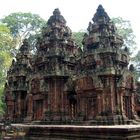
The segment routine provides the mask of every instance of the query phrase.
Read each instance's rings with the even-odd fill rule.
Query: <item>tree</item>
[[[18,47],[21,46],[22,43],[25,38],[29,38],[32,35],[34,35],[38,33],[42,27],[46,22],[46,21],[39,16],[40,15],[29,13],[23,13],[19,12],[17,13],[13,13],[9,15],[2,19],[1,20],[2,23],[6,24],[9,28],[15,40],[16,44],[16,48],[20,48]]]
[[[9,28],[2,24],[0,24],[0,114],[3,113],[4,113],[3,108],[4,103],[2,102],[1,98],[3,94],[4,84],[5,84],[7,69],[8,71],[10,64],[11,66],[12,57],[12,53],[11,53],[14,49],[14,43],[12,35]]]
[[[41,31],[40,30],[42,27],[46,22],[46,21],[42,19],[39,15],[28,13],[24,13],[18,12],[20,13],[13,13],[1,19],[2,24],[0,24],[0,97],[2,96],[4,85],[6,78],[6,74],[9,67],[11,65],[12,57],[15,56],[24,39],[28,37],[31,44],[35,42],[37,34]],[[2,112],[3,108],[3,103],[0,99],[0,112]]]
[[[131,54],[133,50],[136,49],[136,45],[135,36],[133,32],[133,30],[131,24],[129,20],[124,20],[123,18],[119,17],[115,18],[112,18],[112,20],[115,24],[117,28],[117,33],[123,37],[124,42],[123,46],[128,48],[130,52]]]
[[[132,52],[136,49],[136,45],[135,36],[133,32],[133,30],[131,24],[129,20],[125,20],[120,17],[116,17],[118,18],[112,18],[112,20],[115,24],[117,28],[117,33],[123,37],[124,42],[123,46],[128,48],[128,49],[130,53],[131,54],[132,54]],[[133,63],[135,67],[134,75],[137,81],[139,79],[140,75],[140,68],[139,70],[140,64],[140,50],[135,57],[131,55],[131,59],[131,63]]]
[[[0,24],[0,74],[1,78],[0,79],[0,84],[2,80],[3,82],[2,78],[3,79],[2,77],[6,75],[7,70],[9,67],[11,63],[12,56],[12,52],[14,49],[14,41],[13,39],[9,28],[2,24]]]
[[[10,64],[11,66],[12,57],[15,56],[18,50],[19,46],[21,46],[22,43],[25,38],[29,38],[31,44],[37,39],[35,38],[44,24],[47,23],[41,17],[35,14],[28,13],[24,13],[18,12],[20,13],[13,13],[1,19],[2,24],[0,24],[0,98],[1,98],[3,94],[4,82],[5,84],[7,69],[8,71]],[[1,99],[0,100],[0,113],[3,112],[3,103]]]
[[[140,51],[138,51],[138,52],[132,59],[132,61],[135,67],[135,75],[137,80],[140,80]]]
[[[80,31],[78,32],[74,32],[72,33],[72,37],[75,41],[79,48],[80,47],[82,49],[83,49],[83,45],[82,42],[84,35],[86,31]]]

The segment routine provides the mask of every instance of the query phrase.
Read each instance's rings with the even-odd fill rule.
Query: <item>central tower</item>
[[[34,59],[33,63],[34,73],[32,76],[30,86],[30,92],[33,96],[34,112],[34,120],[42,120],[49,121],[53,122],[53,121],[57,122],[61,120],[62,121],[64,121],[68,119],[69,111],[68,104],[66,83],[70,75],[74,74],[75,64],[76,45],[72,39],[71,37],[72,35],[70,28],[66,26],[66,22],[64,18],[61,14],[59,10],[60,9],[55,9],[52,16],[49,19],[47,25],[43,27],[41,36],[38,40],[37,47],[37,53]]]

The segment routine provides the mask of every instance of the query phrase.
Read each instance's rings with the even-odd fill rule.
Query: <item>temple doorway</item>
[[[43,116],[43,100],[36,100],[35,103],[35,110],[34,119],[37,120],[42,120]]]
[[[97,110],[96,107],[96,103],[97,105],[96,101],[96,97],[94,98],[88,98],[84,101],[86,101],[85,106],[85,119],[88,120],[92,120],[96,115]]]
[[[132,117],[131,104],[131,97],[129,96],[124,96],[123,101],[124,106],[124,110],[126,114],[126,115],[130,120]]]
[[[26,99],[27,93],[26,92],[22,92],[21,95],[21,117],[22,119],[26,117],[27,115],[27,110]]]

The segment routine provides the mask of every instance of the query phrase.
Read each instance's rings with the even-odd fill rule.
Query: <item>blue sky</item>
[[[91,20],[99,4],[102,4],[105,10],[111,18],[114,17],[122,17],[123,19],[130,20],[131,22],[134,33],[136,36],[136,41],[138,49],[140,50],[140,7],[139,5],[140,1],[138,0],[0,0],[0,18],[13,12],[29,12],[33,13],[38,14],[43,18],[47,20],[52,14],[52,13],[55,8],[59,8],[62,14],[65,18],[67,22],[67,24],[72,30],[73,31],[78,31],[82,29],[87,29],[88,24]]]

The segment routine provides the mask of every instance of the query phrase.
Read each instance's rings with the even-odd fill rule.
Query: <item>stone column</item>
[[[33,109],[33,103],[32,94],[29,94],[28,99],[28,114],[29,114],[33,113],[32,107]]]
[[[67,97],[67,93],[68,95],[67,91],[65,92],[64,93],[64,97],[66,98],[63,98],[67,100],[64,100],[64,108],[66,116],[66,121],[70,120],[69,107],[69,101]]]
[[[126,103],[124,103],[124,99],[123,99],[125,95],[125,89],[121,89],[119,90],[120,98],[120,109],[121,119],[123,124],[126,124],[128,120],[128,117],[126,115],[126,110],[125,112],[124,107]]]
[[[61,86],[59,82],[61,82],[56,78],[54,77],[51,81],[51,91],[50,92],[51,96],[50,94],[51,106],[51,116],[54,121],[56,121],[60,120],[60,113],[59,115],[60,111],[60,101],[61,103],[60,98],[60,93],[61,95],[60,90],[61,87],[59,86]]]
[[[47,105],[47,100],[46,96],[44,96],[43,101],[43,118],[41,119],[45,120],[46,118]]]
[[[26,120],[29,121],[33,120],[32,119],[33,113],[33,98],[32,94],[28,94],[28,95],[27,99],[28,97],[27,102],[27,116]]]
[[[18,97],[17,101],[18,105],[18,109],[17,111],[19,122],[21,118],[21,98],[20,100],[21,96],[21,93],[18,93]]]
[[[13,120],[14,114],[14,102],[15,101],[11,100],[12,103],[11,108],[11,113],[12,111],[11,116],[12,121]]]
[[[97,114],[100,114],[102,112],[101,103],[101,97],[100,93],[98,93],[97,98]]]
[[[59,110],[58,108],[60,119],[61,120],[65,120],[65,116],[64,107],[64,100],[66,100],[66,98],[64,98],[64,90],[63,92],[64,86],[64,79],[60,78],[59,82],[60,81],[59,83],[58,81],[58,86],[59,94],[58,95],[60,98],[58,102],[58,103],[60,106]]]
[[[103,90],[101,98],[102,102],[102,112],[106,111],[105,110],[105,90]]]
[[[78,119],[82,120],[81,119],[80,116],[81,118],[80,114],[81,116],[80,103],[80,98],[78,93],[77,96],[77,109]]]
[[[135,95],[136,94],[132,93],[131,102],[132,115],[132,118],[136,120],[139,120],[139,116],[138,118],[135,108],[136,104],[135,103]]]
[[[115,95],[114,88],[115,88],[114,84],[112,84],[112,86],[110,88],[110,98],[111,106],[110,104],[111,111],[114,115],[115,110],[116,112],[115,107]],[[111,83],[114,83],[114,78],[111,78],[110,81],[110,85]],[[116,90],[117,90],[117,89],[116,88]]]
[[[120,90],[120,102],[121,110],[121,114],[126,117],[124,108],[124,104],[123,101],[124,103],[123,98],[124,94],[124,90]]]
[[[80,100],[80,104],[81,116],[84,120],[85,118],[86,113],[85,106],[86,108],[85,99],[86,101],[85,97],[81,97]]]

